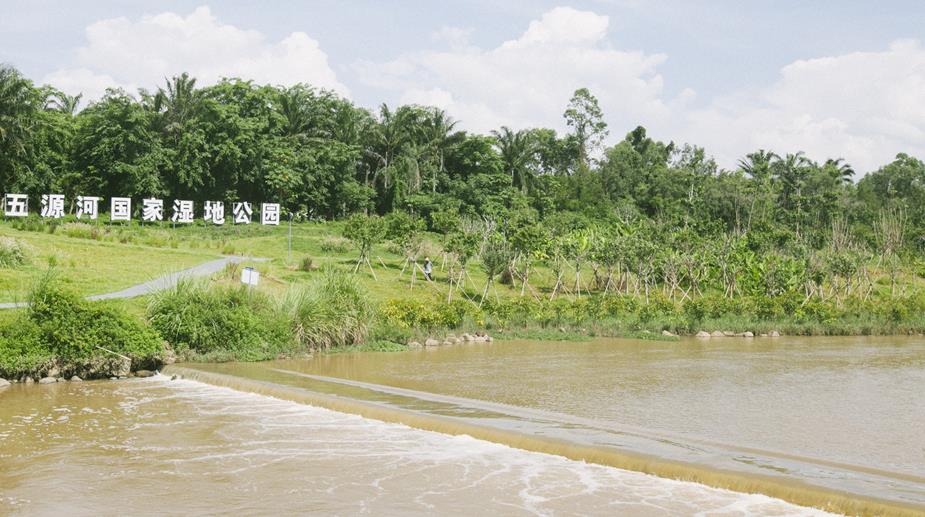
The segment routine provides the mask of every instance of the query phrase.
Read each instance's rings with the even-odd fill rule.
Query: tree
[[[510,263],[512,256],[512,252],[509,244],[502,234],[495,232],[491,232],[485,239],[480,256],[482,265],[487,277],[487,280],[481,298],[479,305],[481,307],[487,296],[489,289],[493,284],[494,278],[501,274]]]
[[[344,227],[343,236],[352,242],[358,248],[359,254],[354,270],[355,275],[361,265],[365,263],[368,267],[373,277],[377,279],[369,258],[373,246],[382,240],[383,236],[383,221],[377,216],[368,216],[357,214],[348,219]]]
[[[599,147],[608,133],[607,126],[603,119],[603,114],[596,99],[587,88],[581,88],[575,91],[563,115],[568,126],[572,129],[574,138],[577,142],[579,153],[579,165],[586,167],[590,166],[590,157]]]
[[[43,103],[38,91],[33,87],[32,83],[13,68],[0,65],[0,188],[12,189],[23,174],[27,174],[30,170],[34,150],[32,138],[36,128],[39,110]]]
[[[505,125],[498,131],[492,131],[505,173],[511,177],[511,186],[519,189],[526,194],[529,190],[534,178],[532,168],[536,147],[529,131],[523,130],[513,131]]]

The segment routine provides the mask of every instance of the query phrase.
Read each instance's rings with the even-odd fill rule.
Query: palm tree
[[[424,130],[425,137],[435,162],[432,180],[432,192],[436,192],[438,176],[445,171],[445,153],[464,139],[464,133],[454,130],[458,122],[454,120],[442,110],[434,108],[430,116],[425,122]]]
[[[55,111],[73,116],[75,115],[83,95],[82,93],[71,96],[66,94],[66,93],[55,90],[50,93],[46,101],[46,109],[51,109]]]
[[[299,140],[304,140],[309,137],[312,126],[312,115],[310,111],[311,91],[299,85],[281,91],[278,97],[278,110],[285,120],[283,132],[286,136]]]
[[[740,169],[747,174],[753,179],[761,183],[771,178],[771,168],[774,162],[780,160],[779,156],[772,152],[761,149],[757,150],[759,151],[748,154],[744,159],[740,159],[738,163]]]
[[[168,133],[178,134],[185,122],[197,114],[201,107],[202,94],[200,90],[195,90],[196,79],[191,77],[185,72],[166,81],[166,89],[159,87],[153,99],[153,108],[155,112],[163,114],[163,129]]]
[[[842,158],[832,159],[830,158],[824,163],[823,168],[835,179],[844,184],[850,184],[855,173],[854,168]]]
[[[11,67],[0,66],[0,188],[5,189],[16,175],[15,171],[21,168],[31,151],[32,139],[37,118],[36,113],[41,106],[41,97],[30,81],[22,76],[17,70]]]
[[[536,145],[529,131],[525,130],[514,131],[503,125],[499,131],[491,131],[496,141],[495,145],[500,154],[505,172],[511,176],[512,186],[520,188],[522,192],[527,193],[533,178],[531,167],[535,156]]]

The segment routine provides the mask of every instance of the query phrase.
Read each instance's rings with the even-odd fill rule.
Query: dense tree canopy
[[[115,89],[88,105],[51,87],[38,87],[11,67],[0,67],[0,189],[37,196],[48,193],[87,195],[266,201],[281,202],[285,210],[315,218],[341,218],[357,213],[385,215],[398,210],[431,223],[446,220],[446,213],[489,220],[583,221],[576,226],[617,225],[624,229],[653,227],[665,235],[688,230],[700,236],[746,235],[745,245],[757,251],[766,246],[823,248],[831,243],[834,225],[848,225],[856,239],[875,248],[884,211],[902,215],[906,247],[920,246],[925,228],[925,163],[905,153],[854,183],[855,171],[839,157],[809,157],[796,150],[757,150],[744,156],[734,170],[721,169],[699,146],[658,141],[641,126],[631,130],[614,146],[602,148],[608,129],[594,94],[583,87],[563,101],[568,133],[561,135],[549,128],[515,129],[503,126],[485,136],[459,130],[458,123],[439,108],[411,105],[366,110],[333,93],[308,86],[274,87],[231,78],[202,88],[186,73],[167,80],[153,91],[127,92]],[[447,236],[450,231],[432,226]]]

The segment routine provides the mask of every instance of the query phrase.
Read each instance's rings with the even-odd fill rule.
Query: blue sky
[[[656,138],[703,145],[722,165],[732,166],[739,157],[763,145],[781,153],[803,150],[816,160],[844,156],[861,171],[872,170],[902,151],[925,158],[925,2],[797,1],[676,1],[606,0],[575,2],[509,1],[426,2],[321,1],[123,2],[0,1],[0,61],[13,65],[38,82],[50,82],[72,93],[81,91],[92,100],[108,85],[153,88],[169,75],[189,70],[205,85],[223,76],[237,76],[284,85],[302,81],[337,90],[363,106],[409,102],[436,104],[450,112],[468,130],[485,131],[503,124],[515,127],[548,126],[563,130],[561,114],[571,90],[587,85],[601,100],[614,142],[639,123],[646,126]]]

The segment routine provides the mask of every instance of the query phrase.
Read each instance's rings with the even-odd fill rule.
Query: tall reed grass
[[[367,337],[374,312],[364,292],[353,276],[329,269],[307,286],[295,287],[276,300],[261,292],[240,287],[211,286],[203,281],[184,280],[172,288],[154,295],[148,307],[148,321],[177,351],[190,359],[227,360],[262,360],[290,354],[357,344]]]

